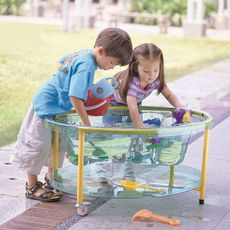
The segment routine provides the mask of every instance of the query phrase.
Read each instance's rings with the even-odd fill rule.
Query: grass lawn
[[[92,48],[98,31],[94,30],[84,30],[80,32],[65,34],[61,32],[58,26],[23,24],[18,23],[0,22],[1,39],[0,46],[0,146],[6,145],[15,141],[23,118],[31,102],[32,97],[38,88],[48,79],[58,66],[58,61],[61,56],[69,52],[83,48]],[[168,81],[176,79],[184,75],[205,67],[215,62],[226,58],[230,58],[230,42],[210,40],[206,38],[179,38],[163,36],[136,34],[130,34],[132,38],[134,46],[144,42],[152,42],[161,47],[165,57],[166,76]],[[106,76],[111,75],[120,70],[120,67],[116,67],[113,71],[98,71],[96,75],[96,79]]]

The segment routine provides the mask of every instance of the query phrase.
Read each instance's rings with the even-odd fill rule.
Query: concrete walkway
[[[130,221],[131,216],[137,211],[143,208],[146,208],[160,215],[171,216],[180,219],[182,223],[180,229],[192,230],[197,229],[206,229],[225,230],[229,229],[230,219],[230,202],[229,198],[230,190],[229,183],[230,185],[229,167],[230,157],[229,153],[230,145],[229,139],[230,129],[230,60],[225,60],[206,69],[191,74],[169,84],[169,86],[179,97],[188,108],[207,110],[217,119],[219,124],[212,129],[211,136],[207,176],[207,188],[205,201],[205,205],[201,206],[198,204],[199,196],[198,192],[192,191],[179,195],[162,198],[152,198],[146,197],[139,200],[126,200],[112,199],[87,216],[80,220],[72,218],[72,223],[76,223],[70,229],[151,229],[172,229],[168,225],[160,223],[154,223],[150,226],[146,224],[137,224]],[[24,199],[24,189],[26,177],[25,173],[15,168],[8,163],[12,152],[12,146],[7,146],[0,149],[0,214],[0,224],[1,224],[40,202]],[[199,138],[189,146],[184,164],[200,169],[202,150],[202,138]],[[166,101],[162,98],[151,95],[145,102],[145,104],[152,105],[167,105]],[[68,229],[69,226],[64,223],[54,229]]]

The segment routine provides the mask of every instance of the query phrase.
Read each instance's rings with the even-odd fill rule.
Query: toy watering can
[[[85,103],[84,103],[87,114],[93,116],[100,116],[104,115],[107,111],[110,101],[113,97],[113,94],[106,98],[99,98],[91,97],[91,88],[88,92],[88,97]]]
[[[99,81],[94,85],[92,86],[90,90],[91,90],[92,97],[99,98],[106,98],[110,96],[114,93],[118,86],[118,84],[116,80],[112,77],[108,77]],[[112,84],[109,83],[109,80],[111,80]]]

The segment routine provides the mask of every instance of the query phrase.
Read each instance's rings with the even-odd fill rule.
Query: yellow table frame
[[[79,145],[78,152],[78,176],[76,181],[77,185],[76,206],[81,205],[85,198],[83,194],[83,177],[84,169],[83,171],[84,163],[84,153],[85,133],[104,133],[117,134],[115,133],[122,134],[151,134],[158,133],[160,129],[128,129],[120,130],[114,129],[96,128],[91,127],[77,126],[78,134]],[[193,113],[204,116],[207,118],[205,125],[204,131],[203,154],[202,158],[201,177],[201,181],[200,186],[195,189],[200,192],[199,204],[204,204],[205,191],[206,187],[206,175],[207,167],[208,153],[209,135],[211,123],[212,120],[210,116],[202,112],[193,111]],[[58,168],[59,136],[58,129],[54,127],[53,131],[52,146],[52,150],[54,166],[54,176],[58,174]],[[174,165],[170,169],[170,184],[173,185],[174,181]],[[169,131],[169,128],[163,130],[166,132]],[[145,107],[143,108],[147,109],[150,107]],[[166,110],[168,108],[163,108]],[[186,127],[183,128],[186,130]],[[116,107],[113,108],[116,109]]]

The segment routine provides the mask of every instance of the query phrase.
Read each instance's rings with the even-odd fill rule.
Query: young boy
[[[45,83],[37,92],[32,101],[32,105],[28,111],[21,127],[15,147],[13,163],[20,168],[27,172],[26,195],[27,198],[43,201],[56,201],[60,200],[60,195],[57,191],[48,189],[43,183],[38,181],[38,176],[43,166],[49,167],[51,165],[51,133],[44,125],[44,119],[49,117],[69,111],[73,107],[79,115],[83,125],[90,126],[90,122],[83,103],[87,100],[87,93],[93,82],[95,72],[98,67],[105,70],[113,69],[117,65],[123,66],[130,63],[132,56],[132,45],[130,37],[126,32],[118,28],[107,28],[100,32],[95,42],[94,48],[91,51],[86,49],[71,53],[63,57],[60,61],[61,67],[53,74],[52,78]],[[64,159],[64,153],[60,153],[59,167],[61,167]],[[50,167],[45,177],[46,182],[49,184],[49,180],[51,169]]]

